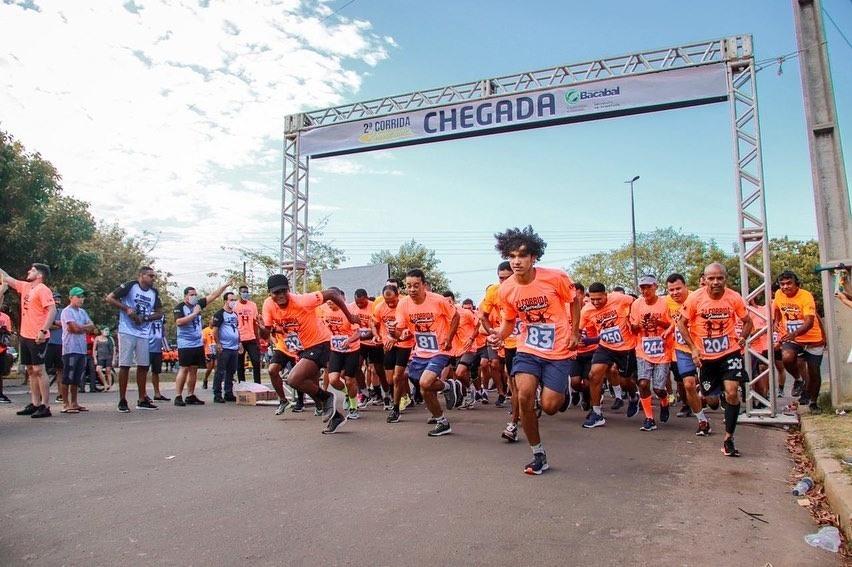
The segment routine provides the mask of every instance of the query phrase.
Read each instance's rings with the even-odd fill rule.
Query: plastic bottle
[[[795,486],[792,491],[792,494],[798,496],[803,496],[814,486],[814,482],[811,478],[806,476],[801,479]]]
[[[824,526],[817,531],[817,533],[804,536],[805,540],[809,545],[823,549],[834,553],[838,552],[841,542],[840,534],[838,528],[833,526]]]

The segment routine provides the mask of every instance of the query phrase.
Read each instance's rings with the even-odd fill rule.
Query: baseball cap
[[[268,279],[267,283],[268,291],[271,293],[278,290],[283,289],[289,289],[289,282],[287,277],[283,274],[272,274]]]
[[[657,280],[655,276],[651,274],[647,274],[640,277],[638,281],[638,286],[649,285],[653,285],[657,284]]]
[[[86,293],[84,289],[80,287],[74,287],[69,290],[69,297],[85,297]]]

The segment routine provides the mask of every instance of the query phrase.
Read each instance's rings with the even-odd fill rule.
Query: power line
[[[342,10],[348,6],[354,3],[356,0],[349,0],[349,1],[345,3],[335,10],[326,16],[321,19],[320,18],[320,23],[324,22],[325,21],[329,18],[337,14]]]
[[[849,47],[852,48],[852,44],[843,32],[839,26],[823,6],[822,11],[823,13],[829,20],[834,26],[837,31]]]

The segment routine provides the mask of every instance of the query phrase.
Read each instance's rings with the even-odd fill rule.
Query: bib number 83
[[[553,350],[555,342],[555,327],[546,325],[528,325],[527,332],[526,344],[531,347],[541,350]]]

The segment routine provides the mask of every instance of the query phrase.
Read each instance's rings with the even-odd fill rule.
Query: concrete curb
[[[844,532],[848,541],[852,541],[852,482],[842,469],[843,465],[827,451],[820,448],[820,437],[805,418],[801,423],[801,427],[807,451],[813,458],[816,478],[823,483],[826,498],[832,511],[837,514],[840,527]]]

